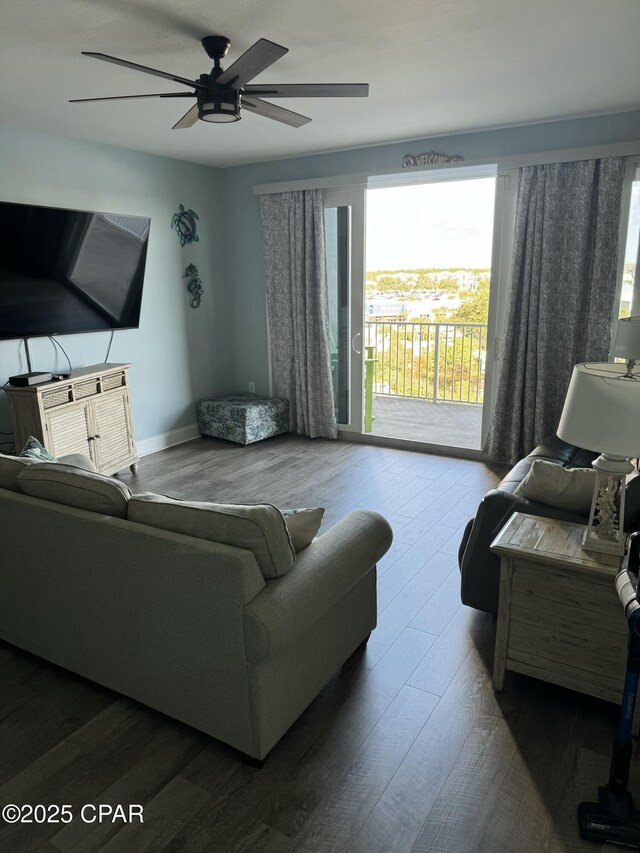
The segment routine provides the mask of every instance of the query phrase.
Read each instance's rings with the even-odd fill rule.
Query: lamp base
[[[620,541],[615,541],[599,538],[593,531],[590,536],[590,527],[584,531],[582,549],[590,551],[600,553],[610,554],[618,556],[623,556],[625,552],[625,543],[624,538]]]
[[[625,551],[624,515],[626,475],[632,471],[633,467],[627,458],[603,454],[592,463],[597,474],[589,520],[583,539],[583,549],[591,551],[623,556]],[[619,498],[618,505],[615,498]]]

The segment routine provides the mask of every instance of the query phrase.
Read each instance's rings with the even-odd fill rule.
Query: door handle
[[[356,346],[356,339],[360,337],[360,344],[361,342],[361,333],[359,332],[353,336],[351,344],[352,346],[353,351],[357,354],[362,354],[362,348],[358,349]]]

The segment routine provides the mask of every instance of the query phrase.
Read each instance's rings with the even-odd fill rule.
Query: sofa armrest
[[[393,535],[389,523],[378,513],[368,510],[355,510],[299,553],[294,567],[282,577],[268,581],[266,586],[245,608],[245,638],[248,660],[256,662],[290,644],[319,619],[363,577],[370,571],[390,547]]]
[[[459,563],[461,574],[461,599],[463,603],[474,608],[496,614],[498,609],[500,566],[500,558],[490,550],[491,544],[511,515],[516,512],[520,512],[575,523],[587,523],[586,518],[551,506],[535,502],[515,494],[508,490],[499,487],[488,492],[480,503],[476,516],[468,524],[463,536],[459,552]]]

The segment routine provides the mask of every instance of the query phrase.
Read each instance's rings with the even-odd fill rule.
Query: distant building
[[[401,322],[406,320],[408,315],[407,305],[405,303],[391,300],[376,300],[367,303],[365,309],[365,320],[370,321],[383,321],[390,322],[397,321]]]
[[[461,289],[474,290],[478,287],[478,275],[468,270],[459,270],[452,274],[457,281]]]

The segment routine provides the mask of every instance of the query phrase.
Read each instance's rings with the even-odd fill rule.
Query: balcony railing
[[[372,393],[390,396],[417,398],[427,400],[479,404],[483,403],[484,378],[486,358],[487,325],[479,323],[441,323],[390,321],[365,322],[365,342],[368,358],[373,359],[367,372],[372,378]]]

